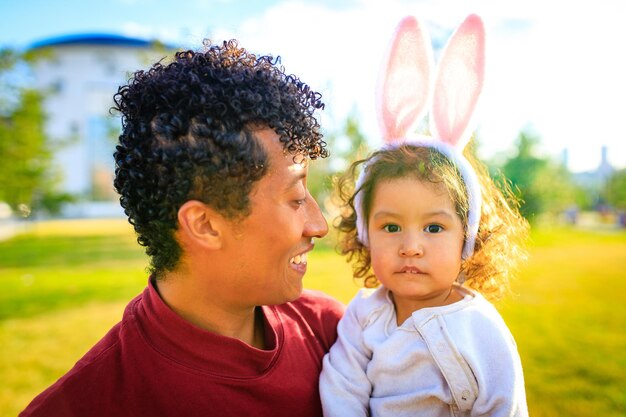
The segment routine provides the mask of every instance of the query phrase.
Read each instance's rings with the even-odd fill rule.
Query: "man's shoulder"
[[[118,323],[77,362],[69,371],[36,397],[20,416],[34,416],[45,415],[49,416],[74,415],[80,415],[76,410],[81,410],[82,405],[89,402],[90,388],[94,386],[93,381],[98,380],[103,382],[101,377],[111,370],[110,359],[116,356],[115,352],[119,347],[119,335],[121,323]],[[80,401],[71,400],[81,397]],[[108,370],[103,374],[102,369]]]
[[[139,295],[129,303],[121,321],[115,325],[94,345],[79,359],[73,367],[53,384],[38,395],[20,415],[20,417],[31,416],[59,416],[82,415],[92,404],[101,391],[111,389],[119,379],[120,373],[120,359],[124,335],[128,330],[129,321],[134,320],[133,309],[141,297]],[[98,380],[98,384],[93,383]]]
[[[325,352],[328,350],[336,338],[336,331],[337,325],[344,313],[346,307],[342,303],[320,291],[314,290],[304,290],[300,297],[293,301],[280,305],[276,306],[277,310],[282,312],[294,319],[294,323],[296,322],[311,329],[312,333],[320,340]]]
[[[318,290],[305,289],[299,298],[289,303],[297,309],[305,314],[324,315],[333,316],[340,318],[343,314],[346,308],[344,304],[323,292]]]

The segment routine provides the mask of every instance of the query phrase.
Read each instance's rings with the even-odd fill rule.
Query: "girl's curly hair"
[[[179,51],[170,64],[156,63],[148,71],[136,71],[127,84],[120,87],[114,96],[115,108],[122,115],[122,131],[114,156],[116,165],[114,185],[124,209],[151,261],[150,271],[158,277],[165,271],[175,269],[182,250],[174,237],[178,209],[189,199],[201,200],[229,218],[241,218],[249,215],[249,194],[253,185],[267,172],[267,155],[254,136],[254,130],[260,126],[269,127],[277,133],[287,152],[313,159],[327,156],[327,149],[313,112],[324,107],[320,95],[293,75],[286,75],[278,57],[252,55],[232,40],[219,45],[212,45],[207,41],[203,52]]]
[[[354,207],[355,185],[359,170],[367,163],[368,177],[360,189],[363,194],[363,209],[365,217],[369,217],[372,199],[376,184],[380,181],[407,177],[436,184],[447,191],[463,224],[467,224],[468,199],[463,180],[459,171],[449,159],[433,148],[404,145],[392,150],[380,150],[373,153],[367,158],[354,162],[346,172],[337,179],[336,187],[341,213],[336,222],[340,237],[338,248],[342,255],[347,255],[348,261],[353,263],[353,276],[362,280],[365,287],[376,287],[380,285],[371,268],[370,251],[357,239],[356,214]],[[525,247],[529,229],[528,222],[519,214],[517,201],[506,183],[497,186],[490,177],[485,166],[478,161],[467,147],[464,154],[475,170],[481,186],[482,198],[481,216],[474,253],[462,262],[460,276],[465,285],[478,291],[491,300],[500,299],[509,289],[509,282],[520,262],[526,258]]]

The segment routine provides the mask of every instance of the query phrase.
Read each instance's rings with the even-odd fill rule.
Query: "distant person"
[[[430,129],[432,136],[408,136],[429,100],[430,76],[430,43],[414,17],[405,18],[399,25],[391,47],[379,91],[379,111],[385,145],[364,160],[355,162],[339,184],[345,210],[338,228],[343,232],[342,251],[355,261],[355,276],[365,279],[366,289],[360,291],[350,304],[338,327],[338,339],[324,359],[320,388],[325,416],[528,416],[522,367],[514,339],[500,315],[487,299],[502,296],[513,267],[524,252],[519,244],[527,234],[527,223],[507,201],[486,173],[486,169],[467,152],[462,153],[469,139],[469,125],[483,82],[484,58],[484,27],[479,17],[472,15],[457,29],[441,58],[434,90]]]
[[[171,63],[156,63],[147,71],[138,71],[115,95],[116,109],[121,113],[123,129],[115,152],[116,172],[114,184],[123,207],[151,261],[151,276],[143,293],[129,303],[120,322],[65,375],[31,402],[20,416],[152,416],[322,416],[318,384],[323,357],[336,338],[336,325],[343,312],[343,305],[322,293],[304,290],[302,280],[307,268],[307,254],[314,248],[314,239],[327,235],[327,222],[306,187],[309,160],[328,155],[313,111],[323,107],[319,95],[294,76],[286,75],[276,60],[268,56],[254,56],[232,41],[217,45],[207,44],[205,52],[178,52]]]
[[[565,216],[568,224],[572,225],[576,225],[578,222],[578,218],[579,210],[578,208],[575,204],[570,206],[565,210]]]

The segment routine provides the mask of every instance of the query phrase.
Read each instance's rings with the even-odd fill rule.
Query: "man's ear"
[[[189,200],[179,208],[178,213],[179,233],[183,233],[183,239],[211,250],[216,250],[221,248],[223,243],[224,219],[220,214],[202,202],[195,200]]]

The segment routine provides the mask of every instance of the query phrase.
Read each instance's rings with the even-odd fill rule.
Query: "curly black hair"
[[[265,175],[268,164],[267,155],[253,134],[258,126],[271,128],[278,134],[286,152],[314,159],[327,156],[327,149],[313,112],[324,107],[320,95],[293,75],[286,75],[278,57],[254,55],[241,48],[234,39],[217,46],[205,41],[205,51],[178,51],[170,64],[156,63],[148,71],[136,71],[127,84],[120,87],[114,96],[115,108],[122,115],[122,131],[114,156],[116,164],[114,186],[120,197],[120,202],[137,234],[139,244],[145,246],[150,259],[150,272],[160,279],[164,272],[176,268],[182,251],[174,235],[177,225],[177,211],[187,201],[193,199],[202,201],[230,219],[239,219],[249,215],[249,194],[254,183]]]

